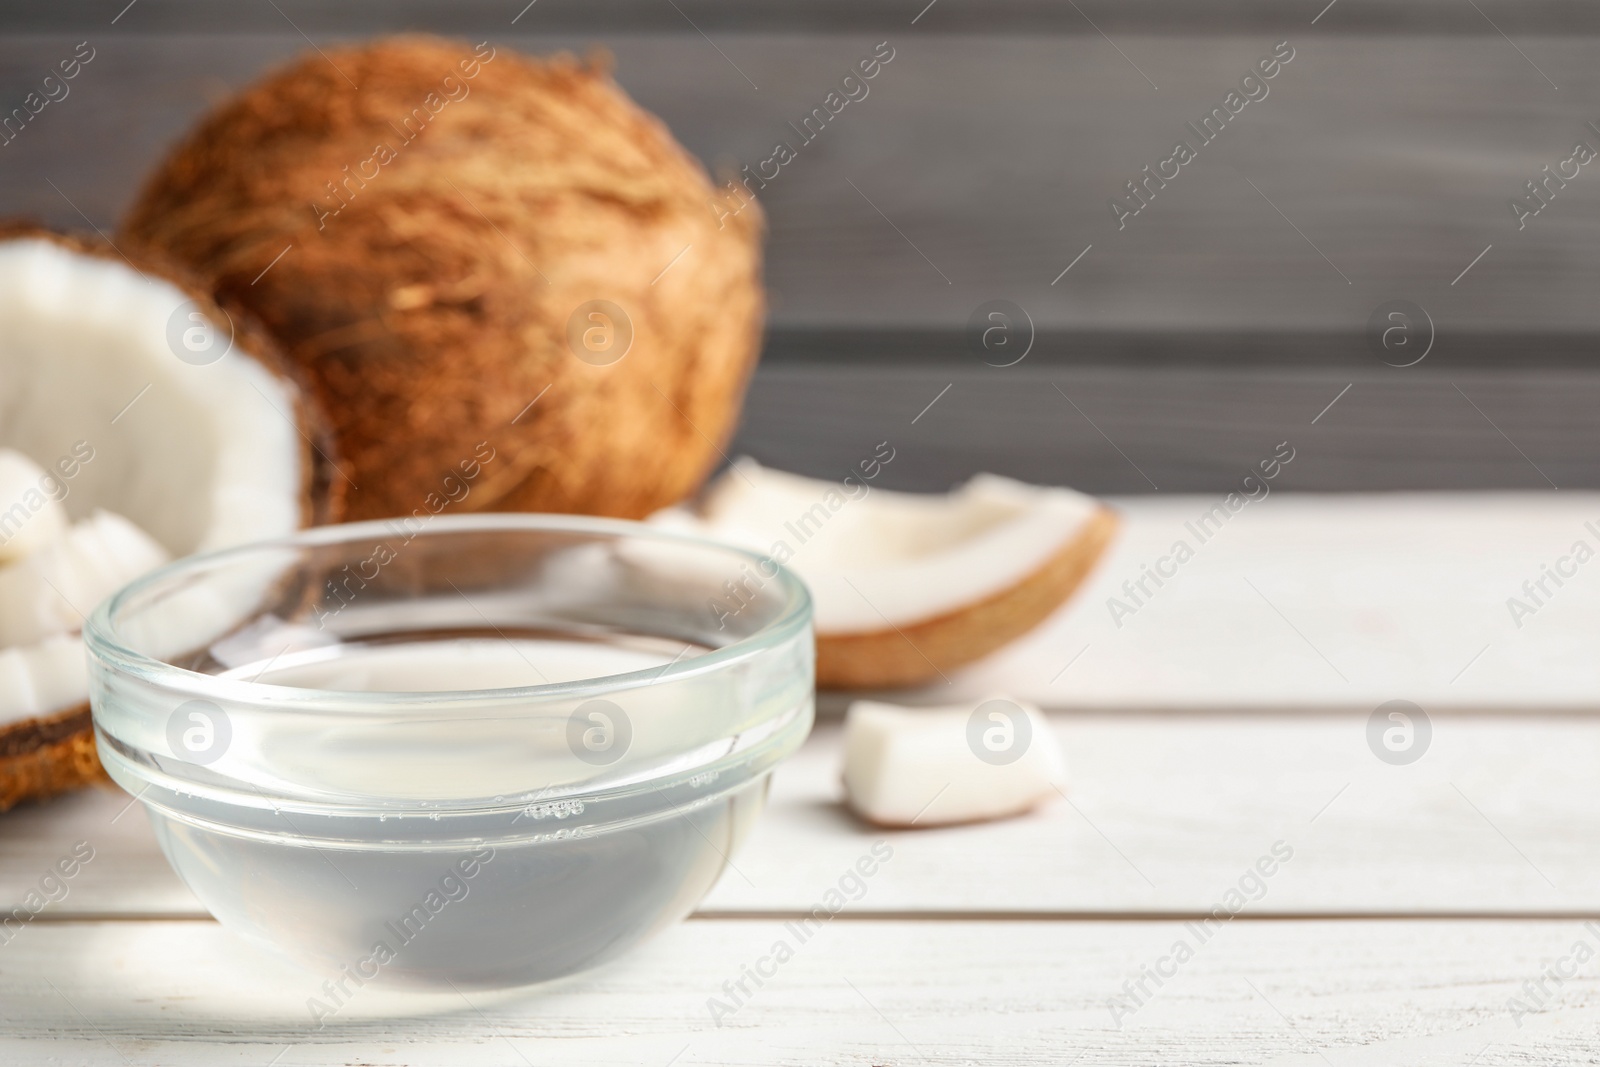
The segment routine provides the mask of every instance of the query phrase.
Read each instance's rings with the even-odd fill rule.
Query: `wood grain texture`
[[[1093,35],[1097,26],[1108,31],[1210,35],[1310,21],[1326,3],[1298,3],[1289,8],[1271,0],[1083,0],[1078,9],[1046,0],[991,0],[981,5],[934,5],[926,2],[862,4],[844,0],[797,0],[756,4],[727,0],[675,0],[675,8],[645,0],[540,0],[537,6],[495,0],[457,0],[446,9],[428,0],[343,0],[335,5],[312,0],[276,0],[272,6],[218,4],[200,0],[140,0],[138,19],[118,20],[128,32],[169,34],[281,32],[289,21],[309,32],[374,32],[416,28],[461,34],[501,31],[509,26],[594,33],[626,31],[690,35],[697,28],[722,33],[881,31],[916,25],[925,33]],[[1330,33],[1367,32],[1486,35],[1493,30],[1479,15],[1450,0],[1342,0],[1338,18],[1320,21]],[[16,31],[70,31],[113,19],[125,4],[78,0],[19,0],[0,11],[0,28]],[[1521,0],[1491,6],[1497,23],[1516,33],[1592,32],[1600,28],[1593,8],[1579,0]]]
[[[777,921],[693,922],[675,927],[617,964],[542,988],[496,995],[400,995],[370,982],[319,1030],[310,1026],[307,999],[319,995],[322,976],[287,968],[208,923],[58,924],[28,929],[0,952],[0,999],[7,1007],[0,1054],[8,1064],[308,1064],[850,1064],[1163,1065],[1472,1063],[1476,1067],[1589,1062],[1600,1006],[1590,974],[1552,989],[1544,1010],[1515,1020],[1506,1003],[1581,939],[1597,940],[1577,922],[1231,922],[1212,937],[1133,1014],[1114,1025],[1108,1001],[1189,933],[1181,923],[886,922],[834,920],[795,948],[791,958],[718,1027],[707,1003],[792,933]]]
[[[1366,742],[1367,716],[1052,716],[1069,766],[1065,795],[1024,818],[972,826],[889,833],[859,823],[842,810],[836,725],[828,723],[775,780],[772,805],[737,863],[744,876],[725,876],[702,909],[712,915],[791,907],[803,911],[874,841],[883,838],[896,850],[859,906],[878,914],[1036,913],[1068,916],[1170,913],[1205,915],[1279,840],[1294,851],[1246,911],[1252,915],[1449,914],[1547,914],[1587,912],[1600,906],[1590,889],[1600,871],[1586,844],[1600,829],[1600,809],[1582,784],[1585,768],[1600,752],[1600,727],[1586,719],[1519,720],[1434,716],[1431,748],[1415,765],[1394,767],[1377,759]]]
[[[1226,493],[1281,441],[1299,450],[1276,484],[1286,490],[1323,492],[1492,489],[1546,491],[1600,488],[1595,412],[1600,411],[1600,375],[1573,369],[1356,370],[1261,367],[1083,367],[1030,362],[1013,367],[769,365],[757,372],[730,454],[816,477],[836,479],[884,439],[898,452],[880,480],[886,488],[941,492],[985,470],[1038,484],[1063,485],[1094,494]]]
[[[1600,706],[1600,664],[1589,651],[1599,639],[1600,587],[1577,560],[1600,549],[1600,497],[1593,493],[1322,495],[1273,492],[1229,515],[1225,495],[1148,497],[1118,502],[1128,517],[1126,532],[1074,600],[1031,634],[920,696],[934,703],[1004,690],[1050,707],[1284,712],[1312,708],[1369,711],[1389,699],[1412,699],[1432,711],[1593,712]],[[1279,476],[1316,457],[1308,444]]]

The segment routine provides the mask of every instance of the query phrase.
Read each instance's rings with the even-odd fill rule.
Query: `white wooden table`
[[[549,987],[495,994],[404,995],[370,984],[319,1031],[305,1007],[322,979],[262,955],[213,923],[165,866],[139,807],[108,788],[0,817],[0,902],[18,902],[78,840],[96,850],[59,900],[0,945],[0,1064],[969,1064],[1593,1064],[1600,1048],[1600,920],[1600,766],[1600,688],[1593,687],[1600,571],[1575,578],[1520,631],[1507,623],[1504,598],[1577,539],[1600,498],[1557,498],[1329,502],[1275,497],[1241,518],[1127,629],[1096,633],[1105,594],[1200,498],[1129,505],[1130,533],[1085,598],[1028,640],[923,699],[1008,688],[1049,700],[1072,773],[1067,795],[1027,817],[991,825],[885,833],[858,823],[839,806],[839,724],[828,720],[774,779],[770,808],[698,914],[616,963]],[[894,850],[861,894],[730,1012],[712,1010],[734,983],[880,839]],[[1400,697],[1424,704],[1434,731],[1425,757],[1405,767],[1379,761],[1365,739],[1373,701]],[[1239,889],[1248,900],[1235,918],[1203,927],[1204,918]],[[1291,855],[1264,878],[1249,874],[1274,849]],[[1266,597],[1231,595],[1246,575]],[[1087,643],[1082,661],[1046,684]]]

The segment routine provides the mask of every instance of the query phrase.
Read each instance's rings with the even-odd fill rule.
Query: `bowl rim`
[[[191,670],[128,647],[118,637],[113,618],[128,600],[166,583],[230,560],[272,550],[305,548],[359,540],[379,532],[393,537],[395,518],[307,527],[287,535],[181,557],[126,584],[99,603],[86,620],[81,634],[90,657],[114,673],[129,674],[150,684],[191,695],[214,697],[243,705],[306,703],[326,713],[369,711],[375,703],[393,709],[398,705],[436,706],[446,703],[463,707],[504,705],[507,701],[598,696],[719,671],[784,644],[812,626],[812,600],[808,589],[793,571],[771,558],[734,544],[630,520],[543,513],[482,512],[465,515],[436,515],[412,537],[483,531],[559,532],[601,535],[618,541],[643,539],[711,549],[754,564],[767,563],[778,568],[768,582],[778,582],[786,600],[779,615],[752,634],[694,657],[616,674],[529,686],[433,691],[341,690],[310,688],[224,677]]]

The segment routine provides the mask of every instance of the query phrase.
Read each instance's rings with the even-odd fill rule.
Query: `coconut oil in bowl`
[[[689,912],[725,869],[760,808],[772,768],[801,743],[812,721],[812,641],[806,592],[791,575],[746,553],[625,523],[546,516],[479,516],[435,521],[418,533],[373,523],[308,531],[291,539],[185,560],[137,582],[103,605],[86,628],[96,729],[106,769],[143,803],[174,869],[223,924],[323,971],[329,1008],[368,981],[425,987],[502,987],[546,980],[600,963]]]

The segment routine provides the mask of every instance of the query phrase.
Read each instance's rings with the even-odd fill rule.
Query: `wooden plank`
[[[1600,270],[1600,183],[1585,170],[1520,230],[1508,203],[1530,181],[1568,157],[1576,139],[1600,140],[1576,103],[1600,96],[1599,38],[1578,32],[1600,15],[1591,5],[1566,6],[1557,36],[1448,35],[1346,34],[1330,29],[1349,13],[1400,7],[1344,0],[1313,27],[1311,7],[1256,29],[1200,38],[1129,31],[1110,44],[1097,33],[940,34],[925,29],[963,5],[939,4],[916,26],[825,33],[641,33],[624,22],[595,30],[541,29],[542,3],[494,40],[534,52],[603,44],[615,53],[617,79],[712,167],[755,166],[767,157],[880,39],[897,49],[862,101],[847,106],[760,194],[771,222],[767,275],[779,328],[961,328],[981,302],[1004,298],[1024,307],[1041,330],[1307,330],[1359,337],[1375,307],[1397,297],[1420,302],[1444,334],[1489,330],[1591,334],[1600,329],[1600,305],[1590,298]],[[287,22],[273,32],[143,33],[131,29],[160,9],[144,0],[114,27],[0,39],[0,105],[10,109],[88,32],[100,51],[61,102],[49,105],[4,152],[0,204],[65,225],[111,224],[135,192],[138,177],[211,101],[307,46]],[[1297,55],[1253,104],[1121,230],[1107,205],[1144,166],[1155,166],[1276,42],[1287,38]],[[324,48],[361,31],[343,24],[313,37]],[[1512,35],[1525,32],[1510,5],[1489,5]],[[1437,26],[1481,18],[1466,4]],[[251,18],[279,19],[267,4]]]
[[[201,917],[207,914],[173,872],[159,848],[141,806],[119,788],[108,783],[37,804],[26,805],[0,816],[0,900],[8,910],[17,905],[81,842],[87,843],[94,855],[65,883],[65,896],[40,913],[47,916],[156,915]]]
[[[710,914],[806,908],[870,844],[882,837],[895,849],[861,906],[877,913],[1207,914],[1279,840],[1294,851],[1247,907],[1250,914],[1536,914],[1600,911],[1600,861],[1584,843],[1600,832],[1600,800],[1589,787],[1590,769],[1600,757],[1600,724],[1589,720],[1433,717],[1431,748],[1411,766],[1391,766],[1377,758],[1366,742],[1367,716],[1276,717],[1072,716],[1054,718],[1070,769],[1067,794],[1026,818],[980,825],[891,833],[864,826],[842,809],[836,725],[823,724],[812,742],[775,779],[771,805],[751,841],[703,907]]]
[[[675,927],[613,966],[537,989],[495,994],[402,995],[383,989],[381,976],[358,990],[321,1029],[312,1027],[306,1001],[321,994],[321,976],[279,965],[210,923],[49,924],[28,930],[0,952],[0,1001],[7,1005],[0,1055],[7,1064],[408,1064],[846,1064],[1333,1064],[1337,1065],[1578,1063],[1589,1059],[1600,1010],[1590,977],[1547,986],[1546,1011],[1516,1018],[1507,1003],[1581,942],[1593,952],[1600,939],[1576,922],[1232,922],[1194,949],[1191,957],[1130,1015],[1114,1019],[1108,1003],[1193,933],[1179,923],[945,923],[838,920],[826,924],[777,968],[762,962],[780,939],[798,940],[779,922],[693,922]],[[758,963],[772,975],[717,1026],[707,1003]]]
[[[279,33],[289,21],[309,33],[363,33],[417,31],[464,34],[503,31],[511,24],[545,31],[694,33],[695,28],[717,33],[884,31],[903,30],[914,21],[923,33],[1092,35],[1098,27],[1109,32],[1215,34],[1251,29],[1268,32],[1315,18],[1323,5],[1308,3],[1289,11],[1273,0],[1083,0],[1081,11],[1047,0],[991,0],[983,5],[861,4],[845,0],[791,0],[753,5],[731,0],[674,0],[678,9],[646,0],[540,0],[536,8],[490,0],[458,0],[445,10],[427,0],[344,0],[336,6],[312,0],[275,0],[276,8],[212,3],[205,0],[139,0],[138,15],[118,19],[118,27],[129,34]],[[1481,16],[1447,0],[1341,0],[1338,17],[1319,20],[1329,33],[1365,32],[1486,35],[1494,32]],[[1600,29],[1593,7],[1578,0],[1521,0],[1490,7],[1498,24],[1515,34],[1562,34]],[[53,3],[13,4],[0,10],[0,29],[12,32],[71,32],[109,22],[122,8],[83,0],[57,0]]]
[[[1027,347],[1026,362],[1017,361],[1013,374],[987,374],[996,380],[1043,369],[1058,373],[1086,368],[1167,374],[1197,367],[1250,371],[1268,376],[1309,370],[1354,371],[1376,381],[1402,382],[1425,375],[1515,364],[1520,371],[1593,368],[1596,340],[1587,333],[1486,331],[1434,335],[1434,345],[1409,374],[1397,366],[1380,367],[1380,353],[1363,330],[1317,332],[1309,330],[1274,331],[1261,329],[1160,331],[1137,329],[1108,330],[1036,328],[1030,336],[1023,322],[1012,356]],[[892,367],[898,370],[958,369],[976,375],[1005,370],[1002,350],[985,350],[982,332],[922,327],[791,327],[780,324],[768,329],[762,360],[763,370],[793,370],[792,365],[838,373],[841,368]],[[1425,328],[1409,339],[1418,343],[1414,355],[1425,346]],[[1398,338],[1391,364],[1402,362]]]
[[[841,806],[839,726],[827,721],[775,777],[768,810],[700,911],[704,915],[791,915],[806,912],[853,862],[881,838],[895,851],[857,907],[876,915],[1044,914],[1054,916],[1208,914],[1278,840],[1294,851],[1245,908],[1250,915],[1552,915],[1600,912],[1600,859],[1586,843],[1600,837],[1600,796],[1592,789],[1592,768],[1600,763],[1600,720],[1433,715],[1431,747],[1410,767],[1385,764],[1367,747],[1367,716],[1120,715],[1055,716],[1070,768],[1067,795],[1025,818],[973,826],[888,833],[860,823]],[[97,853],[40,918],[205,915],[164,863],[138,806],[115,820],[127,798],[106,790],[9,813],[0,825],[0,903],[16,904],[76,841],[89,841]]]
[[[1129,517],[1125,534],[1075,600],[1029,635],[924,695],[929,701],[1005,690],[1052,706],[1082,708],[1243,709],[1346,708],[1365,713],[1389,699],[1412,699],[1435,713],[1443,709],[1592,711],[1600,706],[1600,664],[1590,652],[1600,638],[1600,583],[1578,561],[1600,553],[1600,499],[1593,494],[1325,496],[1274,492],[1224,519],[1209,511],[1226,497],[1161,496],[1116,502]],[[1294,464],[1318,462],[1310,443],[1280,477],[1293,478]],[[1159,586],[1145,575],[1157,566],[1170,574]],[[1187,544],[1193,557],[1180,565],[1178,543]]]
[[[1600,409],[1600,373],[1574,369],[1414,369],[1151,366],[1080,367],[1065,359],[1027,363],[1003,369],[975,365],[890,366],[781,363],[761,367],[753,383],[731,455],[748,454],[773,467],[835,479],[885,439],[897,450],[881,481],[885,487],[938,492],[983,471],[1100,494],[1226,493],[1282,440],[1298,450],[1278,485],[1291,490],[1383,493],[1402,490],[1600,489],[1600,463],[1594,462],[1594,412]]]

